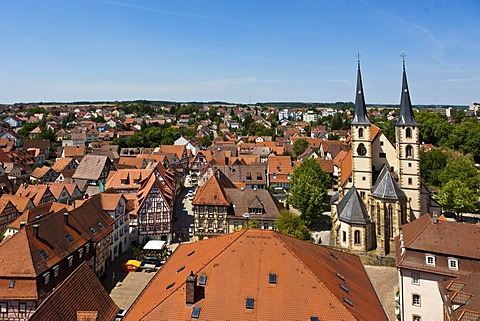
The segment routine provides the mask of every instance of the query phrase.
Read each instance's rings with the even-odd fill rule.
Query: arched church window
[[[376,221],[377,229],[377,234],[380,235],[381,235],[381,211],[380,204],[377,204],[377,217]]]
[[[393,206],[390,204],[388,207],[388,214],[389,232],[389,237],[392,238],[393,236]]]
[[[411,138],[412,136],[412,132],[411,128],[407,127],[405,134],[407,138]]]
[[[413,156],[413,147],[411,145],[407,145],[406,148],[406,157],[408,158],[412,158]]]
[[[357,151],[358,155],[362,156],[366,155],[367,151],[363,143],[362,143],[358,145]]]
[[[354,233],[354,243],[355,245],[359,245],[361,244],[360,231],[356,230]]]
[[[363,128],[359,128],[358,133],[360,138],[363,138],[364,134],[364,132]]]

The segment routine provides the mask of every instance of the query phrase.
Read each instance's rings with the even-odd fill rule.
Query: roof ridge
[[[343,305],[339,299],[331,292],[329,287],[328,287],[313,273],[311,269],[307,267],[303,261],[296,255],[292,249],[285,244],[282,239],[278,237],[278,233],[279,234],[288,238],[289,238],[297,240],[295,238],[288,235],[283,234],[279,232],[272,233],[275,235],[275,236],[283,245],[297,260],[302,266],[304,266],[307,271],[318,281],[333,298],[339,302],[341,307],[345,309],[348,313],[350,315],[355,318],[355,317],[350,311],[350,310],[346,308],[344,304]],[[318,246],[325,247],[321,245],[320,245],[316,245]],[[329,248],[330,251],[334,249],[330,248]]]
[[[243,229],[237,232],[235,232],[239,234],[235,239],[230,242],[229,242],[228,246],[224,248],[215,255],[208,261],[206,263],[202,264],[202,266],[196,273],[200,271],[207,265],[224,252],[230,247],[244,234],[249,230],[247,229]],[[153,310],[181,288],[185,282],[184,280],[183,282],[179,283],[178,286],[167,295],[149,310],[144,313],[144,317],[145,316],[152,312]],[[140,298],[145,291],[153,281],[159,274],[156,274],[147,284],[142,291],[131,305],[132,308],[135,304]],[[172,254],[163,265],[167,264],[168,260],[174,255]],[[185,244],[180,244],[180,246],[181,246]]]

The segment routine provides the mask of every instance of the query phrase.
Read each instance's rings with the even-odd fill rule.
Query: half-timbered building
[[[20,214],[20,213],[13,204],[9,200],[5,199],[0,199],[0,233],[4,233],[7,228],[8,224],[15,220]]]
[[[132,227],[137,227],[138,235],[138,242],[145,243],[149,240],[163,240],[168,242],[172,242],[172,228],[173,222],[172,218],[173,210],[173,198],[171,192],[169,192],[159,177],[152,173],[149,178],[143,181],[141,187],[138,192],[133,216],[131,216]]]

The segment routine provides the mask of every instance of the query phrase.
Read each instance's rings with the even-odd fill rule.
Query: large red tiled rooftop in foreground
[[[357,256],[333,250],[327,247],[292,238],[270,230],[250,229],[197,242],[180,245],[132,306],[124,320],[197,320],[192,318],[193,307],[200,308],[198,320],[308,320],[312,317],[318,317],[318,320],[387,320],[387,317],[360,261]],[[206,274],[207,280],[205,286],[199,286],[196,302],[192,305],[186,305],[186,278],[192,271],[199,277]],[[246,309],[246,298],[253,298],[253,309]],[[269,284],[270,274],[276,274],[276,284]]]

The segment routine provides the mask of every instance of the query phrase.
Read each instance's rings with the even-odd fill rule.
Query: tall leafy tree
[[[275,222],[275,226],[280,233],[288,235],[299,239],[308,240],[312,239],[311,233],[305,224],[299,216],[287,210],[282,210],[279,216]]]
[[[441,181],[439,177],[440,173],[444,170],[445,166],[447,165],[448,157],[447,153],[435,148],[428,151],[420,151],[420,169],[421,175],[424,179],[427,186],[441,186]]]
[[[291,187],[288,200],[292,206],[301,212],[300,216],[307,226],[309,226],[320,218],[322,212],[323,204],[326,199],[327,194],[327,190],[331,184],[330,177],[322,169],[318,161],[314,159],[306,159],[295,169],[291,178]]]
[[[297,156],[301,154],[307,149],[309,145],[308,141],[304,138],[299,138],[301,139],[296,140],[293,145],[293,150],[296,156]]]
[[[444,210],[448,212],[454,213],[456,217],[461,219],[463,213],[469,213],[475,211],[478,207],[478,196],[475,190],[473,190],[468,186],[466,182],[458,179],[453,180],[448,182],[439,192],[438,199]]]
[[[480,176],[479,172],[474,163],[470,160],[462,156],[459,157],[453,157],[449,160],[444,168],[439,174],[439,179],[441,183],[441,186],[445,186],[449,182],[455,180],[460,180],[470,189],[477,192],[480,188]]]

